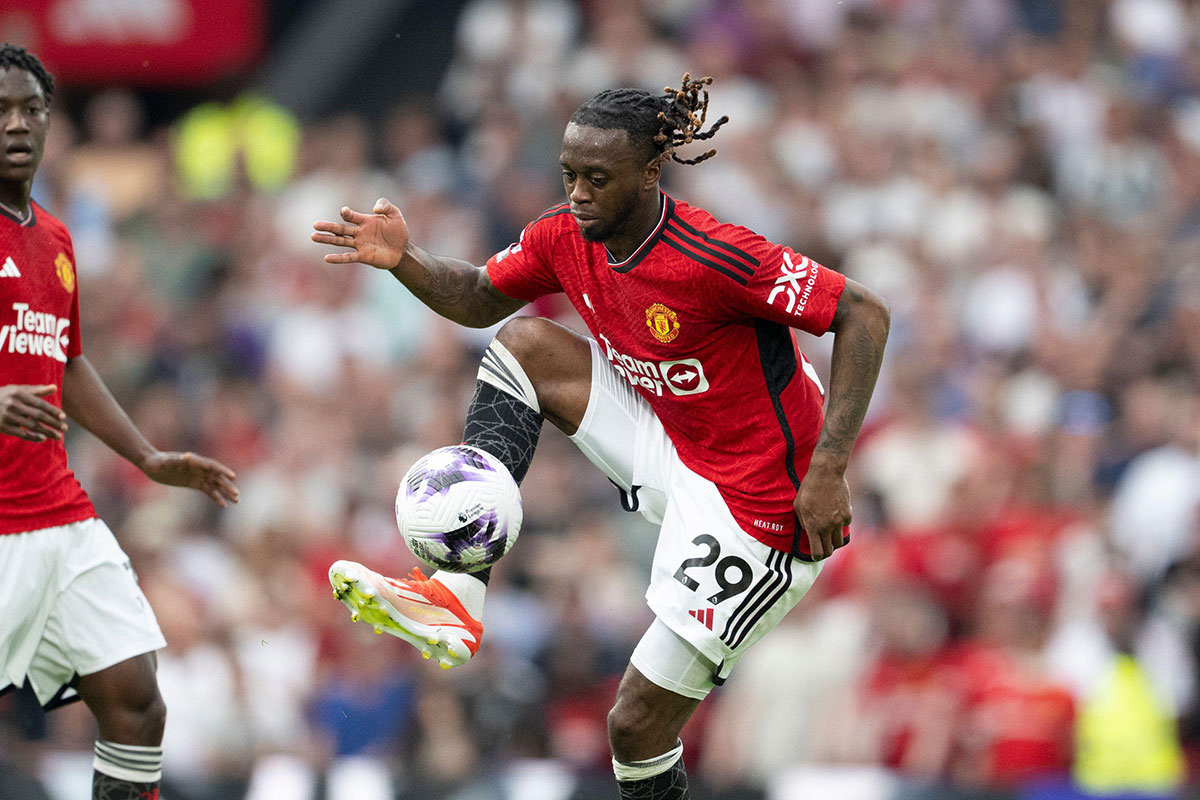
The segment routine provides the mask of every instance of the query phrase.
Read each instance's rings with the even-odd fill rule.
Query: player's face
[[[11,184],[27,184],[31,182],[42,157],[48,125],[48,104],[42,87],[31,73],[15,67],[0,70],[0,182]]]
[[[636,234],[630,228],[636,225],[640,218],[636,213],[649,198],[657,207],[657,170],[649,166],[643,156],[630,142],[627,132],[617,129],[603,129],[571,123],[566,128],[560,160],[564,185],[571,211],[585,240],[601,242],[622,234]]]

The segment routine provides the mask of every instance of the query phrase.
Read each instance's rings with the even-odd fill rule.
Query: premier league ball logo
[[[473,572],[489,566],[506,553],[516,540],[522,520],[522,505],[518,486],[503,463],[485,451],[464,444],[437,449],[418,460],[404,477],[396,498],[396,515],[401,534],[414,555],[437,569],[455,572]]]

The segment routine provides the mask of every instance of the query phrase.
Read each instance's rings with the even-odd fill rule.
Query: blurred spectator
[[[1098,794],[1136,793],[1140,796],[1169,797],[1180,787],[1185,765],[1174,721],[1186,700],[1178,692],[1194,693],[1194,685],[1179,685],[1178,679],[1188,675],[1195,682],[1194,666],[1182,663],[1182,647],[1161,624],[1146,625],[1132,576],[1115,570],[1109,572],[1097,588],[1098,621],[1090,627],[1080,626],[1065,632],[1057,647],[1061,670],[1073,682],[1081,709],[1076,736],[1075,777],[1082,788]]]
[[[1114,490],[1111,507],[1110,526],[1114,546],[1124,555],[1143,581],[1150,581],[1160,577],[1168,565],[1198,550],[1197,534],[1200,529],[1200,398],[1180,386],[1157,383],[1144,387],[1158,396],[1152,402],[1159,404],[1140,411],[1136,419],[1161,421],[1154,440],[1146,442],[1157,446],[1140,453],[1130,461]]]
[[[846,704],[823,720],[823,738],[833,760],[882,765],[917,779],[936,779],[948,771],[956,721],[963,708],[963,687],[950,668],[945,648],[948,632],[946,615],[927,588],[898,581],[884,587],[875,597],[871,611],[873,630],[871,657]]]
[[[965,703],[955,729],[955,753],[949,770],[955,779],[970,786],[1020,786],[1070,775],[1076,707],[1072,694],[1050,673],[1043,654],[1050,628],[1049,613],[1052,609],[1055,587],[1037,564],[1011,558],[996,563],[984,575],[973,635],[958,652],[955,665],[961,677]]]
[[[144,113],[137,97],[127,92],[111,90],[93,96],[85,111],[82,143],[74,149],[65,181],[77,190],[92,192],[108,211],[114,224],[119,224],[134,215],[154,206],[165,190],[162,179],[167,164],[161,148],[147,139],[144,127]]]
[[[187,759],[175,759],[165,767],[164,782],[171,794],[189,800],[215,800],[245,791],[254,756],[254,731],[248,712],[245,677],[228,640],[228,632],[221,630],[210,608],[183,582],[165,571],[141,575],[141,583],[155,609],[169,646],[160,654],[158,668],[164,698],[171,704],[172,725],[163,738],[172,752],[187,753]]]

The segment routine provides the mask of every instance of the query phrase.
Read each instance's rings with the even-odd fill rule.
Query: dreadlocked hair
[[[54,80],[37,57],[22,47],[5,42],[0,48],[0,71],[15,67],[31,74],[41,86],[47,103],[49,103],[53,95],[54,87]]]
[[[728,116],[722,116],[707,131],[703,130],[707,117],[709,94],[706,87],[712,83],[711,76],[693,80],[686,72],[679,90],[667,86],[661,96],[639,89],[622,88],[602,91],[583,104],[572,116],[570,121],[578,125],[607,129],[625,129],[633,145],[645,148],[648,159],[661,163],[669,159],[684,165],[697,164],[714,156],[717,150],[711,149],[694,158],[682,160],[675,152],[679,146],[712,138],[720,127],[728,121]]]

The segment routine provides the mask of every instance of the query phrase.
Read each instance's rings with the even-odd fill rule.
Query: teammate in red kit
[[[0,569],[0,692],[28,684],[46,709],[82,697],[98,721],[99,737],[95,745],[93,800],[153,800],[158,797],[165,707],[157,687],[154,651],[166,645],[155,618],[137,584],[128,559],[68,467],[63,439],[68,415],[159,483],[200,489],[221,506],[237,499],[233,472],[220,463],[194,454],[158,451],[138,432],[82,353],[74,253],[68,229],[31,199],[31,186],[44,149],[53,81],[37,58],[20,47],[0,46],[0,435]]]
[[[401,212],[381,198],[369,216],[344,208],[341,223],[317,222],[312,240],[349,249],[324,257],[330,263],[357,262],[388,270],[433,310],[466,326],[487,327],[546,293],[565,292],[593,335],[586,338],[543,318],[518,317],[505,324],[484,354],[463,440],[501,458],[519,482],[530,464],[543,418],[561,428],[622,492],[624,506],[661,525],[647,600],[657,618],[635,649],[608,720],[613,763],[622,798],[677,800],[688,797],[679,731],[703,697],[725,679],[745,650],[772,628],[811,586],[824,560],[845,543],[852,510],[844,472],[874,387],[888,330],[888,308],[876,294],[797,253],[663,193],[658,185],[663,162],[696,163],[714,154],[681,161],[675,147],[711,137],[726,119],[703,131],[709,81],[684,78],[683,88],[658,95],[632,88],[601,92],[575,111],[562,139],[561,169],[568,200],[527,225],[519,241],[480,266],[430,255],[411,243]],[[487,572],[390,579],[352,562],[336,562],[329,573],[338,595],[355,613],[383,611],[395,632],[447,667],[467,661],[479,645]],[[828,398],[790,333],[793,326],[818,335],[835,331]]]

